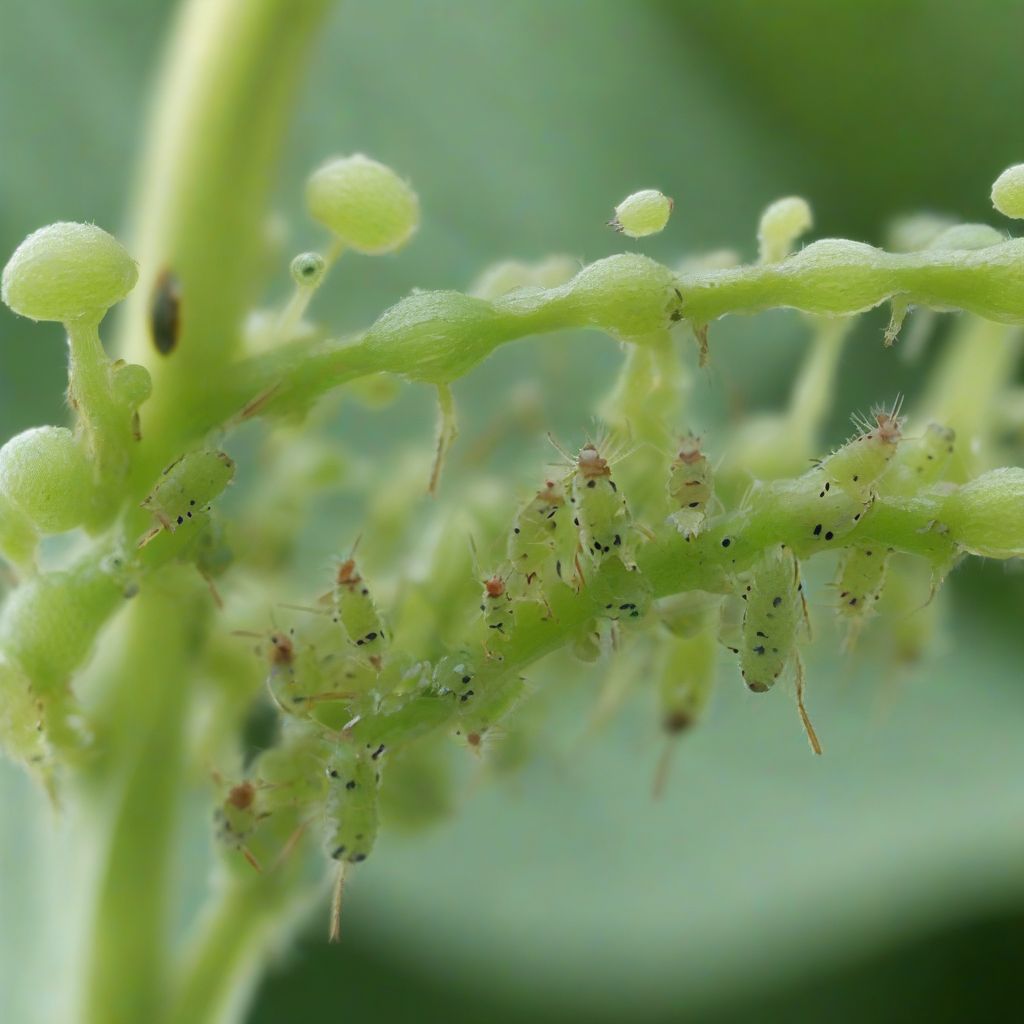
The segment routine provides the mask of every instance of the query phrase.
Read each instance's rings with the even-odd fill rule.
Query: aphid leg
[[[329,942],[336,943],[340,941],[340,923],[346,870],[346,863],[342,860],[338,865],[337,872],[332,892],[329,934]]]
[[[218,610],[223,610],[224,606],[224,602],[212,577],[197,566],[197,570],[203,579]]]
[[[812,750],[817,755],[822,755],[822,748],[805,707],[803,698],[804,690],[804,669],[802,660],[798,652],[794,652],[795,666],[795,685],[797,706],[799,715]]]
[[[699,355],[699,365],[702,369],[709,364],[708,324],[700,324],[698,325],[693,325],[693,331],[698,345]]]
[[[258,860],[252,852],[244,845],[239,848],[245,859],[254,869],[258,873],[262,873],[262,868]]]
[[[669,735],[666,739],[664,747],[657,763],[652,784],[651,797],[655,800],[660,800],[665,791],[674,754],[678,746],[677,737]]]
[[[298,825],[286,841],[271,867],[271,871],[278,869],[281,865],[285,863],[297,846],[310,823],[308,819]]]
[[[258,394],[247,403],[242,408],[236,417],[236,422],[242,422],[260,413],[271,400],[280,388],[280,384],[275,384]]]
[[[446,384],[439,384],[437,388],[439,417],[437,443],[435,456],[428,488],[428,492],[432,495],[436,494],[444,460],[448,450],[458,435],[458,430],[453,396],[450,386]]]
[[[139,549],[144,548],[164,531],[164,527],[158,524],[152,527],[138,539],[136,547]]]

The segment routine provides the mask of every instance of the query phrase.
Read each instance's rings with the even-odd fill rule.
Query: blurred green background
[[[810,658],[811,705],[828,753],[812,762],[786,699],[750,701],[738,685],[724,685],[708,722],[679,753],[667,798],[655,805],[648,794],[658,743],[649,702],[640,697],[598,738],[569,747],[544,743],[522,775],[474,788],[451,823],[413,838],[390,834],[350,887],[341,947],[326,947],[321,919],[264,984],[252,1022],[344,1017],[555,1020],[577,1011],[592,1020],[965,1020],[1020,1005],[1014,977],[1024,934],[1024,691],[1020,690],[1022,578],[993,563],[960,571],[933,658],[898,686],[877,656],[843,662],[829,630]],[[362,325],[412,287],[465,287],[487,262],[563,251],[589,261],[621,246],[604,225],[616,201],[639,187],[659,187],[677,200],[671,227],[642,250],[660,259],[728,245],[751,257],[758,211],[779,194],[805,194],[817,212],[816,232],[879,242],[892,215],[922,208],[993,222],[988,187],[1001,168],[1024,158],[1023,3],[937,1],[629,3],[535,0],[494,3],[349,0],[339,6],[317,48],[283,161],[278,207],[290,225],[289,252],[319,241],[298,202],[304,173],[327,153],[365,150],[411,177],[422,197],[425,224],[414,245],[395,259],[346,261],[316,308],[339,329]],[[62,218],[123,225],[150,80],[173,5],[165,0],[40,0],[6,6],[0,42],[0,251],[5,255],[35,226]],[[512,346],[457,386],[465,435],[473,438],[510,386],[546,367],[546,427],[576,438],[617,366],[614,345],[585,336]],[[713,369],[698,379],[693,428],[722,425],[729,407],[777,408],[806,341],[797,318],[776,314],[716,326]],[[64,353],[56,325],[31,325],[0,309],[0,434],[60,419]],[[843,393],[830,429],[840,437],[848,413],[903,389],[913,399],[922,372],[880,348],[881,312],[864,318],[844,363]],[[4,765],[0,916],[32,912],[19,813],[28,804],[23,785]],[[386,450],[431,430],[430,395],[409,389],[391,410],[349,422]],[[594,696],[577,689],[553,711],[552,733],[576,728]],[[311,561],[330,548],[324,537],[310,539]],[[7,945],[0,980],[17,969]]]

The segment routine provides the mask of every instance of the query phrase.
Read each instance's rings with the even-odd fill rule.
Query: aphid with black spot
[[[691,434],[681,440],[675,457],[672,462],[667,487],[669,498],[675,508],[669,519],[686,539],[697,536],[703,527],[707,516],[708,506],[713,496],[713,470],[708,458],[701,450],[700,439]]]
[[[454,735],[476,753],[481,753],[483,744],[501,722],[520,702],[526,694],[525,680],[513,673],[502,675],[490,675],[475,682],[473,686],[474,692],[472,698],[458,704],[455,722]]]
[[[846,648],[851,650],[864,623],[876,613],[876,603],[881,598],[886,580],[890,556],[890,549],[873,544],[868,546],[849,548],[840,563],[838,575],[834,586],[838,594],[837,613],[840,619],[847,624]]]
[[[774,545],[764,556],[752,573],[746,594],[740,651],[740,665],[744,680],[751,692],[762,693],[771,689],[788,664],[792,663],[795,669],[797,708],[814,753],[821,753],[821,748],[803,704],[803,668],[797,645],[800,629],[806,625],[806,607],[803,595],[798,560],[786,545]]]
[[[179,279],[170,269],[165,269],[158,276],[155,283],[149,309],[149,324],[151,337],[155,348],[163,357],[171,354],[177,346],[181,330],[181,291]]]
[[[871,500],[875,492],[875,486],[895,454],[902,437],[899,398],[890,409],[874,408],[871,421],[854,417],[854,424],[860,429],[857,434],[823,460],[819,465],[828,487],[823,485],[820,496],[827,500],[832,489],[838,488],[857,500],[865,503]]]
[[[258,802],[258,788],[250,781],[246,780],[229,788],[227,796],[214,812],[215,835],[217,840],[231,850],[241,852],[250,865],[257,871],[262,871],[260,863],[249,849],[247,844],[261,820],[268,816]]]
[[[580,545],[594,565],[599,565],[610,556],[629,562],[634,524],[627,504],[612,476],[611,467],[617,456],[604,456],[596,443],[587,442],[574,457],[566,455],[571,465],[570,482],[570,500],[573,523],[579,533]]]
[[[490,641],[497,639],[504,642],[510,639],[514,626],[514,610],[511,596],[508,590],[505,577],[496,573],[484,578],[479,607],[486,632],[484,640],[485,650],[491,655]]]
[[[557,573],[556,564],[561,558],[572,559],[572,531],[567,529],[569,517],[564,486],[561,482],[548,480],[543,488],[518,510],[507,543],[507,556],[512,568],[507,588],[514,600],[534,600],[546,605],[545,587]]]
[[[226,453],[213,449],[205,449],[188,453],[166,467],[154,488],[139,506],[151,513],[157,524],[138,543],[142,547],[164,530],[173,533],[208,510],[211,502],[217,498],[233,480],[235,463]]]
[[[384,624],[368,587],[358,568],[354,558],[355,550],[354,546],[352,552],[338,567],[333,594],[333,601],[341,623],[351,640],[364,658],[375,662],[375,667],[380,668],[380,659],[386,647],[386,634]]]

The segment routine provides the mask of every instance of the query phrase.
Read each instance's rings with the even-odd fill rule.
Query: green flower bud
[[[115,400],[131,409],[138,409],[150,396],[152,392],[152,377],[143,365],[121,362],[113,366],[112,381],[112,389]]]
[[[813,216],[810,206],[802,197],[784,197],[770,204],[762,213],[758,230],[760,263],[773,263],[782,260],[792,252],[797,239],[813,226]]]
[[[964,223],[949,226],[937,235],[923,248],[935,250],[978,250],[1002,243],[1006,240],[1005,234],[986,224],[974,223]]]
[[[95,225],[66,222],[59,222],[40,229],[26,238],[16,250],[2,272],[2,299],[14,312],[34,320],[69,322],[80,319],[100,320],[107,309],[125,298],[135,285],[138,275],[137,264],[115,238]]]
[[[73,528],[83,521],[89,509],[93,488],[91,467],[71,431],[63,427],[45,426],[28,430],[10,439],[0,450],[0,491],[44,533],[59,533]]]
[[[311,175],[306,185],[306,201],[310,215],[328,228],[348,247],[366,254],[379,254],[394,251],[402,247],[418,228],[420,219],[419,200],[413,189],[390,168],[362,154],[335,159],[326,162]]]
[[[967,552],[985,557],[1000,558],[1016,557],[1024,554],[1024,516],[1021,512],[1024,507],[1024,468],[1010,467],[993,470],[969,482],[950,495],[944,506],[942,520],[949,530],[951,536]]]
[[[994,208],[1007,217],[1017,219],[1024,219],[1024,164],[1018,164],[1008,168],[1001,173],[992,186],[991,198]]]
[[[318,286],[323,278],[326,270],[326,262],[323,256],[315,252],[304,252],[294,257],[290,265],[290,273],[296,284],[303,287],[314,288]]]
[[[657,190],[649,189],[634,193],[622,201],[615,209],[615,215],[610,224],[614,229],[632,238],[643,237],[661,232],[667,224],[674,205],[673,200]]]
[[[935,239],[948,228],[955,226],[955,222],[948,216],[927,212],[922,212],[894,218],[889,224],[886,240],[887,248],[892,251],[902,253],[917,251],[928,248]]]

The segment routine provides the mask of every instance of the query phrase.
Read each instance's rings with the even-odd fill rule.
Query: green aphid
[[[260,754],[253,765],[253,773],[259,780],[261,802],[269,812],[281,809],[304,809],[321,803],[325,797],[327,781],[323,771],[324,762],[329,752],[324,731],[294,719],[282,723],[282,737],[279,743]]]
[[[487,735],[516,707],[526,694],[525,680],[514,673],[502,676],[493,676],[476,684],[475,690],[467,701],[459,700],[454,734],[474,751],[479,753]]]
[[[360,650],[360,654],[378,670],[381,668],[381,659],[386,647],[386,635],[383,622],[368,587],[358,571],[354,558],[351,554],[338,568],[333,596],[339,619],[353,644]]]
[[[505,577],[498,574],[493,574],[484,580],[479,606],[485,631],[483,643],[489,657],[493,656],[490,644],[495,640],[506,642],[510,639],[514,629],[515,622],[512,598],[507,587]]]
[[[876,602],[881,599],[887,575],[890,553],[887,548],[874,545],[868,547],[850,547],[841,561],[835,587],[838,594],[837,612],[840,618],[846,621],[849,628],[846,643],[848,649],[852,647],[864,622],[875,614]]]
[[[141,539],[140,546],[145,545],[163,530],[173,533],[179,528],[209,509],[211,502],[219,496],[232,481],[235,469],[234,461],[225,452],[209,449],[188,453],[166,468],[152,491],[140,505],[156,518],[157,525]]]
[[[231,787],[225,799],[214,811],[215,834],[217,841],[229,850],[240,852],[256,871],[262,871],[260,863],[248,845],[259,824],[269,814],[260,806],[259,789],[251,781],[247,780]]]
[[[790,662],[794,664],[796,679],[796,693],[798,710],[812,748],[816,754],[822,751],[803,704],[803,669],[797,646],[800,629],[806,625],[806,611],[798,562],[792,551],[784,545],[776,545],[766,554],[752,574],[750,582],[744,590],[745,606],[740,649],[741,672],[748,688],[757,694],[769,691]]]
[[[611,554],[626,561],[630,545],[633,522],[626,502],[612,477],[610,462],[599,451],[593,443],[586,443],[573,461],[570,500],[573,507],[574,525],[579,529],[580,543],[594,564],[599,565]]]
[[[326,769],[327,793],[325,805],[326,845],[330,858],[348,865],[363,862],[372,851],[379,828],[379,792],[382,764],[385,748],[381,745],[372,750],[362,750],[346,745],[337,750],[328,760]]]
[[[543,488],[517,511],[507,545],[507,558],[513,568],[507,586],[513,600],[535,600],[545,605],[545,587],[558,572],[560,555],[571,559],[571,545],[566,544],[568,534],[565,529],[568,519],[564,486],[559,482],[548,480]]]
[[[938,423],[929,423],[921,437],[904,440],[880,484],[880,489],[885,495],[902,496],[912,496],[921,490],[942,480],[955,451],[955,431]]]
[[[820,495],[823,500],[828,500],[833,489],[838,488],[858,501],[866,503],[873,499],[877,482],[885,471],[897,450],[901,437],[900,404],[898,400],[890,410],[876,409],[872,412],[873,422],[855,417],[853,422],[859,429],[859,433],[821,462],[820,467],[825,478]]]
[[[690,435],[682,439],[671,466],[667,488],[669,498],[675,509],[669,519],[687,540],[699,534],[707,518],[708,506],[713,497],[713,472],[710,462],[701,449],[699,438]]]

